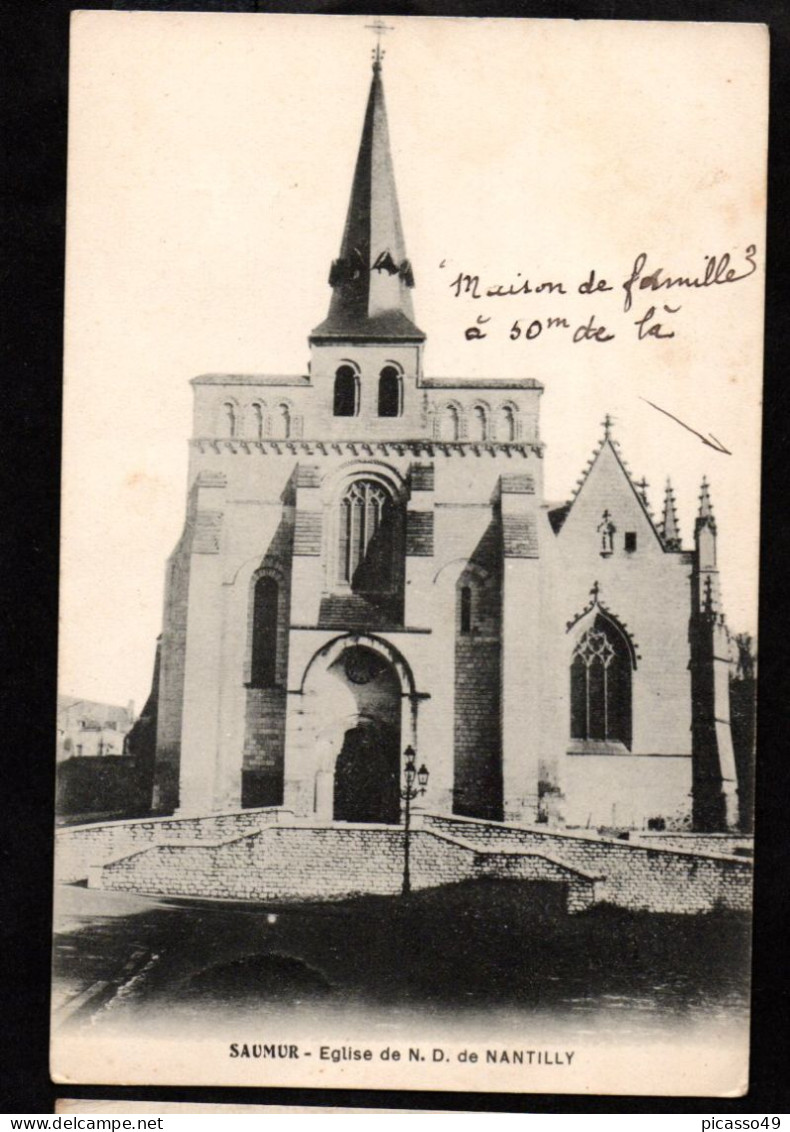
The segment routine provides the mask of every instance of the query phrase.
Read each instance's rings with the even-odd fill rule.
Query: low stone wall
[[[337,898],[365,893],[392,894],[400,891],[403,869],[403,833],[390,827],[364,827],[270,828],[219,844],[177,844],[157,845],[94,869],[90,882],[101,887],[164,895],[193,895],[245,900],[279,900]],[[411,844],[411,870],[413,888],[432,887],[474,876],[474,852],[432,833],[414,832]]]
[[[97,887],[160,895],[206,897],[245,900],[291,900],[334,899],[364,894],[396,895],[401,889],[403,869],[403,833],[390,827],[350,826],[321,828],[273,827],[219,844],[195,843],[155,845],[90,869],[90,884]],[[512,853],[481,852],[455,839],[433,832],[414,830],[411,842],[411,879],[413,889],[429,888],[482,876],[553,882],[565,885],[568,911],[576,912],[590,906],[596,897],[596,879],[543,857],[520,851]]]
[[[424,827],[464,840],[471,845],[495,851],[525,850],[550,857],[561,864],[605,879],[597,891],[600,899],[625,908],[658,912],[699,913],[721,908],[749,911],[751,906],[752,868],[748,860],[725,855],[660,848],[618,840],[605,840],[593,835],[575,834],[457,818],[423,815]]]
[[[164,818],[73,827],[57,833],[56,876],[61,883],[88,878],[96,886],[156,894],[263,900],[331,899],[365,893],[390,894],[401,890],[404,832],[390,826],[296,826],[289,811],[266,808],[200,818]],[[710,846],[732,849],[745,840],[707,835],[656,834],[639,841],[608,840],[599,836],[424,814],[412,835],[412,881],[414,888],[430,887],[483,876],[554,882],[565,886],[568,911],[580,911],[601,900],[629,909],[698,914],[719,907],[748,911],[751,905],[752,868],[749,859],[710,851]]]
[[[115,859],[124,854],[159,843],[186,840],[220,842],[273,825],[282,820],[292,820],[292,813],[279,808],[254,809],[194,818],[167,817],[117,821],[64,828],[57,831],[55,842],[55,883],[73,883],[86,878],[90,867]]]

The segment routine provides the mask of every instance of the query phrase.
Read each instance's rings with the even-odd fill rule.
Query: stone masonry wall
[[[334,899],[362,894],[395,895],[401,890],[403,870],[403,833],[388,827],[350,827],[342,828],[270,828],[220,844],[197,843],[156,845],[91,870],[91,886],[163,895],[249,900],[299,900]],[[473,847],[438,834],[417,830],[411,837],[411,882],[414,889],[435,887],[481,876],[559,883],[565,888],[568,912],[576,912],[590,906],[596,900],[596,879],[546,858],[521,851],[506,854],[476,851]]]
[[[465,840],[481,848],[511,850],[519,848],[545,854],[565,865],[605,878],[599,898],[624,908],[661,912],[696,913],[721,908],[747,910],[751,907],[752,871],[751,862],[739,858],[648,847],[622,841],[606,841],[594,836],[589,837],[452,818],[425,815],[425,826]]]
[[[86,825],[58,830],[56,835],[55,876],[56,883],[72,883],[87,877],[89,868],[117,858],[123,854],[158,843],[182,840],[204,840],[214,842],[234,837],[272,825],[291,815],[281,809],[268,808],[221,814],[198,818],[154,818]]]
[[[394,894],[400,891],[403,869],[403,833],[389,827],[269,828],[219,845],[158,845],[106,865],[94,876],[97,887],[170,895],[209,896],[230,899],[282,900],[339,898],[359,894]],[[432,834],[415,831],[411,845],[412,887],[424,889],[474,876],[474,851]]]

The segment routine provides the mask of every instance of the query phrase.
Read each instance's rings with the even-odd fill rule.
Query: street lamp
[[[405,803],[404,820],[404,866],[402,888],[402,895],[407,895],[411,892],[410,869],[410,828],[411,802],[421,795],[425,793],[429,777],[429,771],[423,763],[418,770],[415,765],[416,753],[410,744],[404,752],[405,763],[404,774],[405,787],[399,793]]]

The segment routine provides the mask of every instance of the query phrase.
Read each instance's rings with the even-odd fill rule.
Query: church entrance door
[[[336,760],[334,784],[334,820],[367,823],[398,824],[400,817],[399,779],[399,737],[397,729],[381,723],[371,722],[346,731],[342,748]]]

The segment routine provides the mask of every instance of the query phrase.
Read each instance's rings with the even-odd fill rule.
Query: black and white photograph
[[[61,570],[51,1070],[59,1084],[254,1086],[737,1097],[748,1090],[769,36],[758,24],[78,11],[71,17]]]

